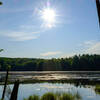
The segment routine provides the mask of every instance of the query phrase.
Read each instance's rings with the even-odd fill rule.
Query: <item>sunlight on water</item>
[[[30,96],[30,95],[37,94],[37,95],[42,96],[44,93],[48,92],[61,93],[65,92],[76,93],[78,92],[82,97],[82,100],[100,100],[100,95],[96,94],[94,90],[94,86],[83,86],[79,87],[81,86],[76,87],[76,86],[72,84],[62,83],[36,83],[34,84],[21,84],[19,88],[18,96],[18,100],[23,100],[23,98],[26,98]],[[1,84],[0,87],[0,96],[1,98],[2,89],[3,89]],[[12,85],[9,86],[12,87]]]

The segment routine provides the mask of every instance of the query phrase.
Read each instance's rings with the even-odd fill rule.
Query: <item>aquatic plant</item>
[[[41,97],[41,99],[39,100],[56,100],[56,95],[53,93],[49,92],[45,94]]]
[[[37,95],[32,95],[34,96],[30,96],[26,99],[23,100],[40,100],[39,96]]]
[[[95,92],[100,95],[100,85],[96,85],[95,88]]]
[[[75,100],[82,100],[82,98],[78,92],[75,94],[74,95]]]
[[[61,97],[60,96],[60,100],[75,100],[75,97],[70,93],[63,93]]]
[[[30,96],[26,99],[23,100],[81,100],[81,95],[80,97],[79,93],[72,94],[70,93],[55,93],[49,92],[47,93],[46,93],[40,97],[36,95]]]

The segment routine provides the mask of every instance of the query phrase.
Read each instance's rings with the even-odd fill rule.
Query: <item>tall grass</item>
[[[70,93],[64,93],[60,96],[60,100],[75,100],[75,97]]]
[[[81,100],[81,95],[80,97],[79,93],[72,94],[70,93],[55,93],[49,92],[47,93],[46,93],[40,97],[36,95],[30,96],[26,99],[23,100]]]
[[[39,96],[37,95],[32,95],[34,96],[30,96],[26,99],[23,100],[40,100]]]
[[[39,100],[56,100],[56,96],[57,97],[54,93],[49,92],[45,94],[41,97],[41,99]]]
[[[100,85],[96,85],[95,90],[96,93],[100,95]]]

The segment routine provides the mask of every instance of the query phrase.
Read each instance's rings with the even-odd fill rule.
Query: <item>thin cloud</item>
[[[70,53],[66,53],[61,56],[60,58],[72,57],[73,56],[77,54],[78,53],[73,52],[75,53],[71,52]]]
[[[39,37],[38,33],[40,32],[2,32],[2,34],[0,34],[0,35],[4,37],[8,37],[11,41],[23,41],[28,40],[37,39]]]
[[[95,54],[100,54],[100,41],[90,40],[91,41],[85,41],[82,45],[81,43],[81,47],[84,49],[82,49],[82,53]]]
[[[49,56],[58,55],[62,53],[63,52],[57,51],[53,52],[47,52],[39,54],[42,56]]]
[[[18,28],[23,29],[27,29],[27,30],[31,29],[35,29],[38,28],[34,25],[22,25]]]
[[[61,56],[61,58],[72,57],[72,56],[82,54],[80,55],[85,54],[100,54],[100,41],[90,40],[88,41],[86,41],[81,44],[79,44],[79,48],[82,48],[78,51],[77,51],[66,53]]]
[[[100,54],[100,42],[98,42],[88,48],[85,52],[87,53],[94,54]]]
[[[17,13],[27,11],[32,11],[34,9],[30,8],[13,8],[15,9],[9,8],[1,8],[0,13]]]
[[[18,30],[20,31],[13,30],[15,31],[11,31],[7,30],[9,31],[4,31],[0,32],[0,36],[7,37],[12,41],[23,41],[35,39],[39,38],[39,35],[40,37],[42,33],[46,31],[46,30],[43,29],[39,27],[32,25],[20,25],[17,30]]]
[[[77,46],[81,47],[86,48],[87,48],[95,44],[97,41],[91,40],[87,41],[85,41]]]

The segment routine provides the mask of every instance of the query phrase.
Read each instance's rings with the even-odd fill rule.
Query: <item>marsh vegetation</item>
[[[23,100],[81,100],[81,96],[77,93],[73,94],[69,93],[55,93],[50,92],[43,94],[41,97],[37,95],[30,96],[27,98]]]
[[[96,85],[95,90],[96,93],[100,95],[100,85]]]

